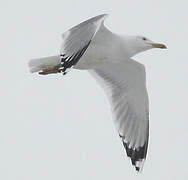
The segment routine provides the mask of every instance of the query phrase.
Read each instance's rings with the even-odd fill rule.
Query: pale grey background
[[[0,107],[0,180],[98,180],[122,180],[127,179],[152,180],[167,179],[174,180],[181,179],[186,180],[188,176],[187,158],[188,146],[188,83],[187,79],[188,73],[188,15],[187,8],[188,4],[186,0],[173,1],[169,0],[125,0],[97,0],[93,1],[85,0],[58,0],[48,1],[36,0],[28,1],[20,0],[14,1],[6,0],[0,0],[0,80],[1,84]],[[135,57],[135,59],[145,64],[147,72],[147,83],[150,100],[150,139],[147,159],[142,174],[137,174],[126,157],[125,152],[113,124],[107,99],[101,89],[86,71],[73,71],[63,78],[61,74],[42,77],[28,72],[27,63],[28,59],[58,54],[61,42],[61,33],[89,17],[108,12],[110,15],[105,24],[114,32],[123,34],[144,35],[153,40],[167,44],[169,50],[150,50]]]

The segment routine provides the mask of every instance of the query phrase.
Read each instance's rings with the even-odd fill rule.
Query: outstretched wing
[[[115,123],[120,136],[127,153],[127,156],[131,158],[132,163],[135,167],[137,171],[140,171],[143,165],[147,152],[148,141],[149,135],[149,105],[147,92],[146,87],[145,73],[145,69],[143,65],[131,59],[124,61],[118,64],[109,64],[104,67],[98,68],[100,69],[91,70],[91,73],[104,89],[107,93],[110,100]]]
[[[96,33],[99,29],[104,20],[107,15],[105,14],[104,14],[92,18],[88,20],[83,22],[76,26],[72,28],[66,32],[62,34],[62,38],[63,40],[60,53],[61,55],[61,68],[60,68],[62,72],[66,73],[67,68],[70,68],[76,64],[82,56],[88,47],[91,41],[94,37]]]

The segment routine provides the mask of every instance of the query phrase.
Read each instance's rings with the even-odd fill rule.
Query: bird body
[[[125,148],[128,157],[130,157],[132,163],[137,171],[141,171],[144,162],[146,157],[148,144],[149,132],[149,103],[146,85],[146,81],[145,66],[133,60],[131,57],[140,52],[153,48],[166,48],[166,45],[155,43],[145,37],[139,36],[121,36],[113,33],[104,26],[103,22],[107,15],[103,14],[92,18],[70,29],[62,35],[62,40],[63,38],[60,55],[31,60],[29,63],[30,71],[33,72],[37,72],[44,75],[54,73],[61,73],[66,74],[68,69],[72,68],[79,69],[87,69],[105,91],[110,102],[114,121],[116,128]]]
[[[115,57],[114,51],[118,52],[118,47],[119,45],[119,48],[121,46],[117,36],[109,31],[104,25],[102,25],[91,42],[89,46],[86,51],[75,66],[74,67],[74,68],[79,69],[92,69],[103,66],[110,61],[113,63],[115,63],[119,60]],[[114,43],[118,41],[118,45],[118,46],[117,46],[113,46],[113,42]],[[112,49],[113,49],[113,51],[109,51]]]

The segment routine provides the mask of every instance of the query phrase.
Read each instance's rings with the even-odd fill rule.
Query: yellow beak
[[[163,44],[155,43],[150,44],[155,48],[157,48],[166,49],[167,47]]]

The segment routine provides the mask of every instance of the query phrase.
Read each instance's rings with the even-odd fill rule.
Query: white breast
[[[92,69],[103,66],[110,61],[115,63],[118,61],[117,54],[119,50],[120,52],[121,45],[119,39],[119,37],[111,32],[103,25],[102,25],[91,42],[89,46],[86,51],[81,58],[74,68],[77,69]]]

